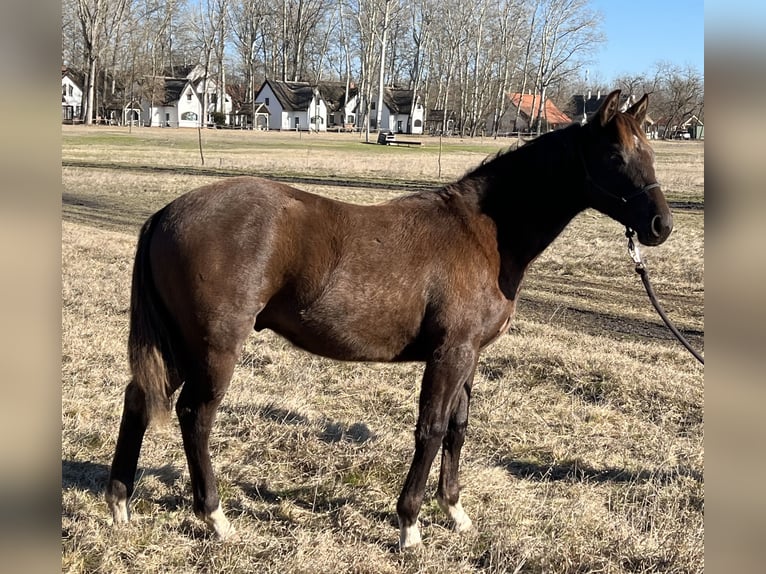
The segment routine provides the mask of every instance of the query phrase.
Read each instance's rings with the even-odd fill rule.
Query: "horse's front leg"
[[[453,520],[455,531],[464,532],[470,530],[472,526],[472,521],[465,512],[460,501],[459,468],[460,453],[464,442],[467,425],[472,381],[472,376],[460,390],[453,406],[447,431],[442,444],[442,455],[437,500],[441,509]]]
[[[478,356],[478,349],[473,346],[466,344],[449,348],[441,347],[426,366],[419,401],[419,414],[415,432],[415,451],[412,462],[397,504],[397,511],[400,528],[400,548],[403,549],[420,544],[421,540],[417,519],[423,501],[426,481],[434,458],[447,433],[454,404],[465,384],[472,378]]]
[[[206,361],[202,362],[197,370],[191,373],[181,392],[176,405],[190,476],[193,498],[193,508],[195,515],[201,519],[214,531],[218,538],[225,539],[234,535],[235,531],[222,511],[215,476],[210,457],[209,440],[217,409],[222,400],[230,381],[236,358],[234,353],[209,351]]]

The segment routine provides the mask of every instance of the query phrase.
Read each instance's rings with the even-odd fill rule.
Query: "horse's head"
[[[619,100],[620,90],[609,94],[596,114],[585,127],[582,155],[586,181],[586,192],[589,205],[634,230],[642,244],[653,246],[663,243],[672,231],[673,218],[654,171],[654,153],[641,127],[646,115],[648,98],[646,94],[625,112],[619,112]]]

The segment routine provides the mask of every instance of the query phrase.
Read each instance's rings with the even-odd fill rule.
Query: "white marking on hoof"
[[[232,538],[236,533],[236,531],[225,516],[219,504],[218,508],[204,518],[205,523],[214,531],[218,539],[223,540]]]
[[[454,522],[454,530],[459,533],[466,532],[472,529],[473,524],[471,519],[464,510],[459,499],[455,505],[449,505],[443,500],[439,499],[438,502],[441,508]]]
[[[112,514],[113,524],[121,524],[128,523],[129,519],[126,499],[120,501],[112,501],[108,502],[108,504]]]
[[[420,545],[422,542],[418,525],[417,522],[410,526],[400,526],[400,540],[399,544],[400,550],[404,550],[410,548]]]

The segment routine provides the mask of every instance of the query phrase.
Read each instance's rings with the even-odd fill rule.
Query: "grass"
[[[300,352],[269,331],[251,334],[213,430],[212,451],[224,508],[238,530],[237,541],[217,543],[191,513],[189,479],[177,424],[151,430],[144,441],[131,525],[113,529],[102,497],[128,377],[126,354],[130,276],[136,232],[145,215],[211,177],[170,172],[148,173],[71,166],[62,168],[64,195],[62,234],[62,572],[541,572],[702,572],[704,568],[704,373],[680,345],[665,336],[626,257],[620,226],[590,211],[580,216],[531,268],[514,327],[481,355],[462,467],[463,501],[477,528],[466,536],[455,535],[433,499],[438,461],[432,471],[421,516],[425,546],[412,552],[397,553],[396,500],[411,457],[421,365],[337,363]],[[704,219],[700,211],[677,211],[675,232],[664,246],[643,251],[660,299],[681,328],[704,335]],[[137,130],[135,143],[121,145],[124,134],[64,127],[62,158],[163,164],[180,168],[194,163],[193,148],[179,151],[192,136],[179,130]],[[331,136],[308,151],[360,178],[383,178],[385,173],[368,152],[411,158],[402,177],[418,182],[431,177],[433,149],[392,150],[350,142],[355,152],[332,146]],[[676,193],[703,202],[702,148],[694,144],[658,142],[657,174],[677,174]],[[248,155],[246,135],[224,131],[212,133],[221,149],[243,149],[235,167],[301,170],[305,157],[283,150],[280,141],[296,134],[271,134]],[[361,203],[382,201],[399,193],[397,189],[300,185],[314,192]],[[471,162],[463,149],[443,152],[456,171]]]

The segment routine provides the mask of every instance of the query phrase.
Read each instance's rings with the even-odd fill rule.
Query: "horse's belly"
[[[397,360],[417,337],[419,329],[419,321],[404,322],[398,317],[381,313],[374,317],[369,313],[369,309],[357,309],[353,312],[345,312],[338,309],[324,310],[320,308],[293,312],[263,313],[258,318],[254,327],[258,330],[267,328],[284,337],[297,347],[318,355],[338,360],[387,362]]]

